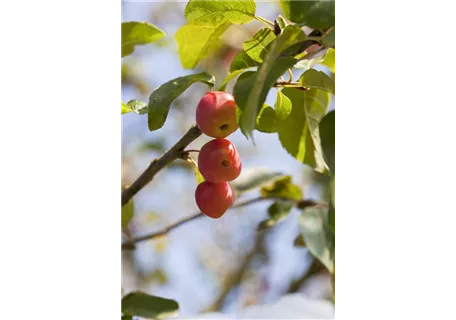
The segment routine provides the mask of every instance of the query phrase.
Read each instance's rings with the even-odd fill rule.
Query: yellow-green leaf
[[[271,185],[263,186],[260,191],[261,196],[265,198],[281,198],[285,199],[296,200],[296,201],[301,200],[303,196],[301,188],[291,182],[291,176],[286,176],[276,179]]]
[[[216,1],[198,0],[190,0],[187,4],[185,10],[185,16],[189,23],[196,25],[211,26],[217,26],[227,21],[228,21],[234,24],[243,24],[251,21],[255,17],[256,6],[253,0]]]
[[[143,22],[123,22],[121,26],[121,56],[124,57],[133,53],[134,49],[136,45],[143,45],[151,43],[160,39],[165,36],[165,33],[160,29],[154,25],[149,23]]]

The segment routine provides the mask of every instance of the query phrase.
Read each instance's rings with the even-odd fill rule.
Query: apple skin
[[[228,182],[217,183],[213,183],[208,181],[205,181],[199,184],[195,192],[195,198],[198,208],[207,216],[214,219],[220,218],[233,204],[235,200],[235,193],[233,189]]]
[[[207,143],[202,147],[198,156],[198,165],[201,175],[208,181],[215,183],[227,182],[235,179],[241,174],[242,164],[238,152],[234,145],[228,139],[213,139]]]
[[[218,91],[209,92],[204,95],[198,104],[196,111],[196,124],[205,135],[216,138],[225,138],[238,129],[236,114],[236,104],[234,98],[230,93]]]

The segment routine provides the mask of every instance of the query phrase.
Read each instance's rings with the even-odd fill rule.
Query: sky
[[[198,313],[201,309],[210,305],[218,294],[217,273],[212,274],[205,270],[208,266],[202,267],[202,261],[214,261],[209,270],[229,270],[235,267],[239,260],[238,255],[233,258],[216,256],[222,252],[244,252],[250,249],[253,244],[257,224],[266,218],[269,202],[263,202],[229,212],[221,218],[216,220],[201,218],[177,229],[166,237],[166,250],[157,250],[157,241],[146,241],[139,244],[134,254],[135,261],[142,270],[151,271],[159,267],[165,269],[168,281],[165,285],[152,285],[144,289],[149,293],[176,299],[180,304],[180,314],[185,316]],[[135,213],[134,224],[135,234],[145,234],[199,211],[193,198],[196,185],[194,176],[183,170],[164,170],[142,191],[135,198]],[[267,279],[270,289],[264,298],[264,302],[276,301],[288,285],[289,281],[298,276],[305,270],[309,263],[307,250],[294,248],[292,244],[299,231],[297,223],[297,212],[294,208],[289,217],[270,231],[267,237],[270,259],[266,267],[260,265],[258,272]],[[276,135],[261,133],[255,130],[255,146],[238,131],[228,137],[239,150],[243,165],[243,173],[253,168],[261,167],[292,175],[294,182],[303,185],[305,197],[318,199],[319,191],[312,186],[305,186],[307,174],[311,172],[283,149]],[[181,67],[175,47],[170,48],[154,46],[137,47],[134,56],[142,59],[137,71],[143,75],[152,88],[177,77],[193,73],[193,70],[186,70]],[[138,143],[164,136],[168,146],[177,141],[183,133],[180,129],[176,131],[178,114],[172,110],[163,128],[158,131],[150,132],[147,127],[147,116],[141,116],[131,113],[122,116],[122,144],[130,146],[132,141]],[[156,10],[162,3],[132,2],[122,2],[122,21],[150,21],[151,10]],[[161,21],[160,27],[172,42],[175,31],[185,22],[184,17],[177,17],[171,21]],[[134,165],[131,169],[136,176],[140,174],[156,154],[147,153],[134,156]],[[269,3],[258,3],[257,14],[273,20],[274,5]],[[147,97],[139,97],[135,90],[122,89],[122,101],[141,98],[146,101]],[[151,211],[160,216],[160,223],[144,223],[144,218]],[[124,274],[123,285],[125,291],[134,290],[136,284]],[[192,149],[201,147],[210,138],[202,137],[191,145]],[[240,306],[234,302],[228,304],[224,312],[235,312]],[[275,90],[271,90],[265,103],[274,105]],[[184,7],[186,3],[171,3],[167,5]],[[205,259],[197,258],[205,256],[209,257]],[[212,255],[218,259],[211,259]]]

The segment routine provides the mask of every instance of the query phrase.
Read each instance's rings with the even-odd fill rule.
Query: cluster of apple
[[[237,178],[241,171],[242,164],[237,150],[233,144],[225,138],[238,129],[238,125],[236,119],[236,104],[233,96],[226,92],[215,91],[206,93],[202,98],[199,103],[196,110],[196,123],[203,134],[215,138],[204,145],[199,152],[198,161],[198,167],[205,180],[197,186],[195,193],[196,204],[203,213],[212,218],[220,218],[235,201],[235,193],[229,182]]]

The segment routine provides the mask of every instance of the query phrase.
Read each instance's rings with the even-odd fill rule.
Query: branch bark
[[[200,212],[194,214],[180,220],[166,227],[161,230],[147,234],[146,235],[133,238],[130,242],[124,243],[120,246],[122,250],[134,250],[136,243],[148,240],[165,235],[171,231],[186,223],[197,219],[205,215]],[[272,198],[257,197],[234,204],[229,210],[249,205],[258,202],[270,200],[270,201],[281,200],[285,199],[278,197]],[[322,203],[317,203],[311,200],[302,200],[298,201],[295,201],[295,206],[299,209],[303,209],[310,206],[320,206],[327,207],[327,205]]]
[[[186,223],[204,216],[204,213],[199,212],[180,220],[175,223],[168,226],[161,230],[138,237],[134,238],[131,242],[122,244],[121,248],[128,250],[133,250],[136,243],[148,240],[165,235],[174,229]],[[275,200],[272,198],[266,198],[259,197],[251,199],[233,205],[230,209],[238,208],[254,203],[265,200]]]
[[[182,153],[187,146],[201,135],[200,129],[196,126],[192,126],[184,136],[172,147],[164,154],[160,158],[154,159],[147,169],[146,169],[134,183],[123,191],[122,190],[121,203],[122,207],[130,201],[134,195],[140,191],[143,187],[153,180],[154,176],[161,170],[175,160],[182,157]]]

